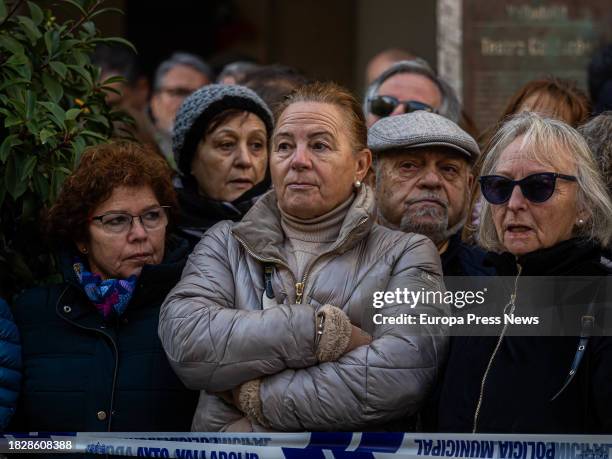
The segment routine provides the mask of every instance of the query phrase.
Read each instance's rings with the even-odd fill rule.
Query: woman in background
[[[239,221],[255,202],[270,186],[268,170],[268,144],[273,126],[273,117],[266,104],[251,90],[245,87],[233,85],[207,85],[190,95],[180,107],[175,122],[173,140],[173,148],[181,175],[177,189],[181,211],[179,228],[181,236],[187,238],[193,248],[207,230],[219,221],[226,220]]]

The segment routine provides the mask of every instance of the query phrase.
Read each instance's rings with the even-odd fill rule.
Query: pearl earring
[[[579,219],[577,222],[578,227],[579,226],[583,226],[585,222],[584,221],[583,219]]]
[[[354,183],[354,187],[357,189],[358,189],[362,186],[362,182],[358,180],[357,179]]]

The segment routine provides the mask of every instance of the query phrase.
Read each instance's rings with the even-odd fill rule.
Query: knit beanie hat
[[[231,85],[211,84],[200,88],[185,99],[177,112],[173,132],[172,147],[179,170],[186,176],[190,175],[192,159],[195,153],[198,144],[202,138],[211,119],[218,114],[228,109],[238,109],[253,113],[259,117],[265,125],[268,138],[270,137],[273,129],[274,120],[271,111],[262,99],[252,90],[243,86]]]

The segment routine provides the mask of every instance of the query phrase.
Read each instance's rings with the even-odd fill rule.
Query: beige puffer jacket
[[[363,186],[349,209],[337,241],[308,267],[303,279],[296,280],[289,269],[282,250],[284,237],[274,191],[269,192],[258,201],[240,223],[221,222],[207,232],[189,258],[181,280],[167,297],[161,309],[159,333],[171,364],[187,387],[202,391],[192,426],[193,431],[219,431],[233,428],[232,423],[244,426],[245,414],[254,430],[302,431],[371,429],[380,424],[414,414],[429,390],[445,357],[447,340],[438,326],[375,325],[372,318],[375,313],[391,316],[425,313],[440,315],[449,313],[443,307],[420,304],[413,308],[405,304],[389,304],[380,309],[372,308],[374,292],[407,288],[411,290],[439,290],[443,288],[439,256],[433,244],[423,236],[390,230],[373,222],[374,197],[371,189]],[[373,342],[346,353],[352,323],[373,335]],[[214,394],[240,387],[238,409]],[[266,298],[265,283],[274,295],[272,300]]]

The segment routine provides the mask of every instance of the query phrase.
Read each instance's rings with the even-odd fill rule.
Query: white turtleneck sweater
[[[326,214],[312,219],[300,219],[285,213],[281,209],[281,226],[286,236],[284,244],[284,249],[290,269],[295,274],[298,281],[302,279],[306,269],[315,258],[329,249],[337,239],[347,213],[356,195],[352,194],[347,200]]]

